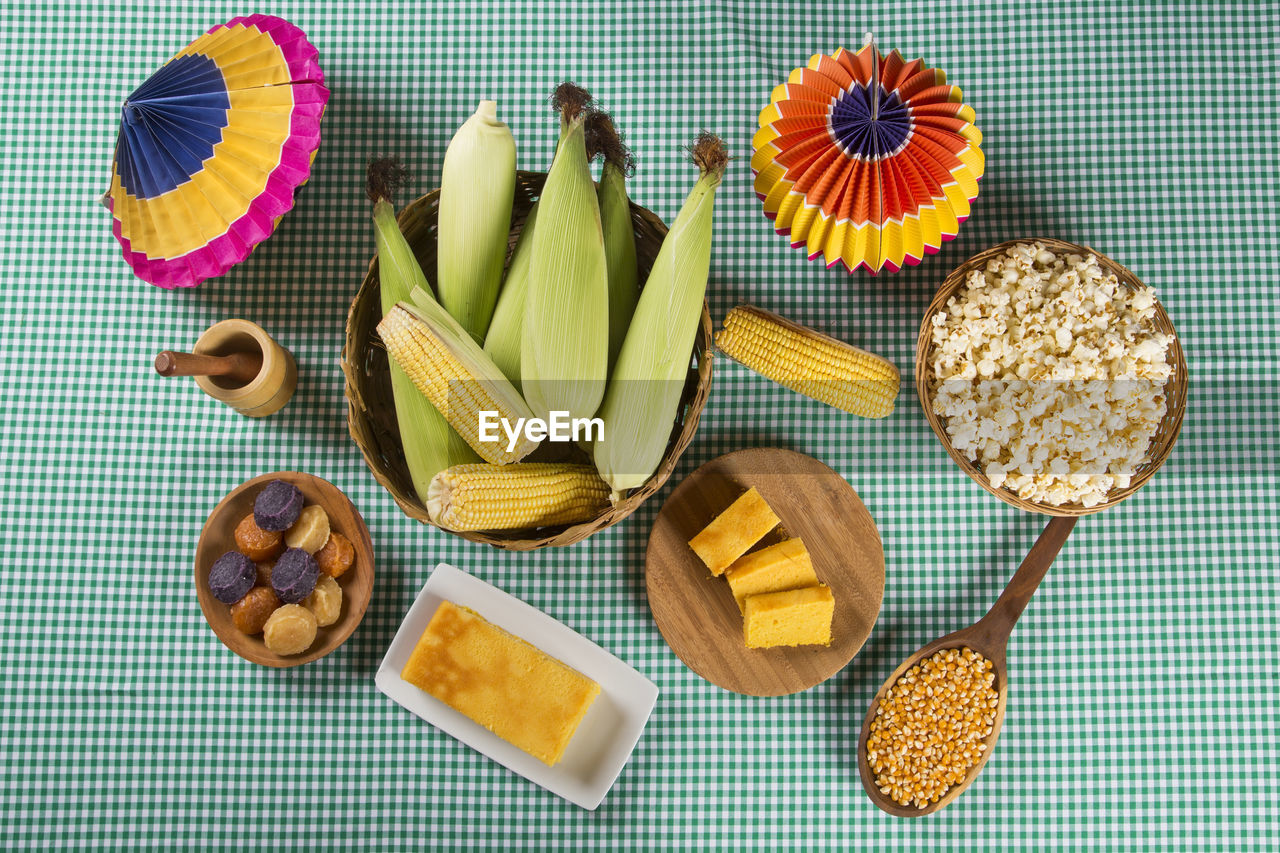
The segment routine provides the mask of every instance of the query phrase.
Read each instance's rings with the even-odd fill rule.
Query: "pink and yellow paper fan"
[[[320,139],[320,121],[329,96],[314,47],[299,28],[276,16],[250,15],[216,26],[177,54],[128,97],[123,106],[110,187],[103,200],[113,214],[113,231],[131,268],[140,278],[163,288],[189,287],[226,272],[272,233],[281,216],[293,207],[295,190],[308,179]]]
[[[817,54],[773,90],[770,104],[761,112],[753,144],[754,188],[778,234],[789,235],[792,248],[804,247],[811,261],[821,256],[828,267],[841,263],[851,272],[861,266],[872,272],[900,269],[938,251],[942,242],[954,238],[976,195],[985,166],[973,109],[963,103],[961,89],[947,84],[943,70],[927,68],[921,59],[906,62],[897,50],[883,57],[868,36],[866,45],[854,54],[840,48],[832,55]]]

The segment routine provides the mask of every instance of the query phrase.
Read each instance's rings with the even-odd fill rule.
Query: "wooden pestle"
[[[196,354],[166,350],[161,352],[156,356],[154,364],[157,373],[163,376],[216,376],[223,377],[239,385],[246,385],[258,376],[262,367],[262,356],[256,353],[237,353],[219,356]]]

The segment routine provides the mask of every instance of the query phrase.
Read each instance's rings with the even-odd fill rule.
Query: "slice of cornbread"
[[[800,589],[751,595],[746,598],[744,609],[744,639],[748,648],[769,648],[778,646],[831,645],[831,627],[834,610],[834,598],[830,588],[823,584]]]
[[[556,765],[601,688],[598,684],[523,640],[495,626],[470,609],[443,600],[402,670],[401,677],[548,765]]]
[[[688,543],[716,577],[722,575],[726,569],[780,522],[780,521],[754,487],[747,490]]]
[[[787,540],[741,557],[726,570],[725,577],[741,611],[748,595],[788,590],[818,585],[819,580],[806,547],[800,538]]]

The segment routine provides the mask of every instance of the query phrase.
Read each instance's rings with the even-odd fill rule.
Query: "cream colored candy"
[[[323,627],[331,625],[337,621],[341,611],[343,596],[341,588],[334,578],[322,574],[312,593],[303,601],[303,605],[313,613],[319,626]]]
[[[268,618],[263,630],[263,637],[266,647],[272,652],[282,655],[293,655],[306,651],[315,640],[318,626],[316,617],[308,608],[295,604],[286,604],[279,608]]]
[[[308,505],[303,508],[296,523],[285,532],[285,543],[290,548],[299,548],[313,554],[323,548],[330,535],[329,519],[324,509],[317,505]]]

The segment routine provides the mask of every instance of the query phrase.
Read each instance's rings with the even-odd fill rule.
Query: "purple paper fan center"
[[[902,149],[911,134],[910,112],[895,92],[888,92],[876,85],[875,90],[878,100],[873,109],[871,89],[860,85],[855,85],[843,92],[833,104],[830,117],[830,131],[834,142],[848,155],[868,160],[877,160],[892,156]]]

